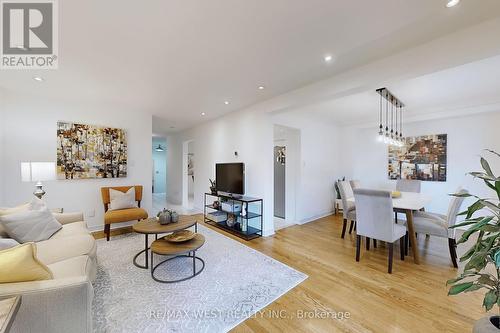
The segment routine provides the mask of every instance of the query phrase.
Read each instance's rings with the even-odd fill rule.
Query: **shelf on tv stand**
[[[246,196],[235,197],[228,194],[214,194],[206,192],[204,198],[204,221],[209,224],[229,232],[232,234],[244,239],[249,240],[262,236],[263,224],[263,199]],[[236,219],[241,219],[242,223],[246,224],[246,231],[242,231],[240,227],[239,228],[240,223],[237,223],[233,226],[228,226],[225,221],[215,222],[207,217],[208,214],[207,209],[214,211],[219,211],[234,215]],[[217,201],[225,200],[241,202],[246,207],[246,216],[241,216],[241,212],[237,211],[228,211],[224,210],[220,207],[216,208],[211,204],[207,204],[207,200]],[[249,207],[253,207],[251,211]]]

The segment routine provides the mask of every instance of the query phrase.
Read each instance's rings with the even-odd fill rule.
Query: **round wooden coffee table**
[[[142,220],[132,226],[135,233],[145,234],[145,249],[136,254],[133,259],[133,262],[135,266],[140,268],[147,269],[149,268],[148,261],[148,256],[149,244],[148,235],[153,234],[155,235],[155,239],[158,239],[158,234],[163,234],[172,233],[176,231],[187,229],[194,226],[196,233],[197,231],[197,221],[195,216],[185,215],[179,215],[179,222],[172,223],[165,225],[161,225],[156,218],[150,218]],[[145,265],[138,264],[137,259],[139,255],[145,253]]]
[[[184,281],[193,278],[202,272],[205,266],[204,260],[196,256],[196,252],[205,242],[205,237],[199,233],[194,238],[185,242],[171,242],[162,238],[154,241],[151,246],[151,276],[155,281],[163,283],[172,283]],[[193,258],[193,274],[185,278],[173,280],[165,280],[155,277],[154,272],[159,266],[178,258],[187,258]],[[173,257],[171,257],[154,266],[153,261],[153,255],[155,254]],[[202,266],[198,271],[196,268],[196,262],[197,260],[201,262]]]

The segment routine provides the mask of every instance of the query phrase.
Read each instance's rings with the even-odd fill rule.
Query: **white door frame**
[[[189,179],[188,174],[188,162],[189,144],[194,142],[194,140],[190,139],[191,140],[184,141],[182,145],[182,206],[187,209],[193,207],[189,207],[189,194],[188,187],[189,189],[188,183]]]

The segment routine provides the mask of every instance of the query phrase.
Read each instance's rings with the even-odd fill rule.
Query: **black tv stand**
[[[250,240],[262,236],[263,224],[263,199],[239,195],[218,193],[220,194],[205,193],[204,198],[204,219],[205,223],[209,224],[221,229],[246,240]],[[221,206],[215,208],[213,204],[216,201],[220,202],[225,201],[231,201],[240,203],[245,209],[246,213],[243,217],[239,211],[234,211],[234,204],[232,205],[233,211],[223,210]],[[235,219],[235,224],[231,226],[227,224],[227,220],[215,221],[209,218],[208,215],[214,212],[221,212],[228,217],[230,216]]]

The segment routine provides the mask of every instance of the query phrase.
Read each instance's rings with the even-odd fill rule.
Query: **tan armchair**
[[[109,211],[110,195],[110,189],[112,189],[123,192],[127,192],[132,186],[110,187],[105,187],[101,188],[102,199],[103,201],[105,213],[104,216],[104,232],[106,235],[107,242],[110,238],[110,225],[113,223],[128,222],[126,221],[140,220],[148,218],[148,213],[144,209],[140,208],[142,197],[143,190],[143,186],[139,185],[135,185],[135,200],[137,201],[138,207],[136,208],[131,208],[116,210]]]

